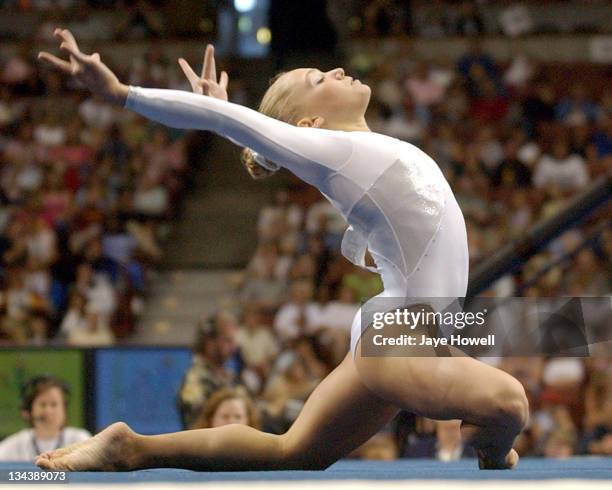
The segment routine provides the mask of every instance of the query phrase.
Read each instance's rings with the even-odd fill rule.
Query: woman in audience
[[[242,388],[221,388],[212,394],[206,403],[200,415],[190,429],[212,428],[219,427],[230,424],[240,424],[249,426],[257,429],[261,429],[260,416],[259,411],[252,399],[248,396]]]
[[[30,427],[22,430],[4,439],[0,444],[0,461],[24,461],[31,462],[39,453],[64,447],[90,438],[91,434],[83,429],[67,426],[67,414],[70,392],[68,385],[63,381],[53,376],[45,375],[29,379],[22,388],[21,415]]]

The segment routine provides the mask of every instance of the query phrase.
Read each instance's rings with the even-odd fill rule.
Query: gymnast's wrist
[[[125,84],[118,82],[111,92],[109,96],[109,102],[110,102],[121,107],[125,107],[127,100],[129,90],[129,86]]]

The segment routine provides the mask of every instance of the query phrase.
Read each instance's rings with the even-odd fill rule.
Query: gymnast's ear
[[[325,123],[325,119],[319,116],[314,116],[316,117],[306,118],[302,118],[297,124],[298,127],[305,127],[322,128]]]

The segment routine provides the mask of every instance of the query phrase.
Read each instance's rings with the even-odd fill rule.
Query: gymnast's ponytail
[[[268,177],[274,174],[280,167],[272,162],[268,161],[249,148],[244,148],[241,153],[241,160],[242,162],[253,179],[258,180]]]
[[[292,91],[293,86],[285,80],[279,80],[285,72],[281,72],[272,78],[269,83],[269,87],[263,97],[259,107],[259,112],[265,115],[291,124],[295,124],[296,116],[296,109],[295,104],[290,104]],[[244,148],[241,153],[241,160],[245,167],[253,179],[262,179],[270,176],[280,169],[280,165],[264,158],[249,148]]]

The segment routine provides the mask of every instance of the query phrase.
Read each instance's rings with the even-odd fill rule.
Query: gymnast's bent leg
[[[265,433],[243,425],[230,425],[219,428],[192,430],[153,436],[144,436],[134,433],[126,424],[116,423],[89,440],[39,457],[36,462],[41,468],[77,471],[110,471],[165,467],[207,471],[232,471],[253,470],[324,469],[365,442],[397,414],[397,408],[371,393],[361,382],[350,353],[336,369],[321,382],[309,398],[297,419],[287,433],[280,435]]]
[[[372,342],[376,329],[367,328],[357,344],[355,351],[355,363],[362,381],[371,391],[392,404],[426,417],[439,420],[462,419],[462,435],[478,452],[481,468],[511,468],[517,463],[518,455],[512,449],[513,441],[526,424],[528,413],[528,403],[522,384],[510,375],[498,369],[470,357],[451,346],[450,357],[437,357],[433,347],[415,347],[410,357],[403,346],[396,352],[391,346],[384,356],[370,357],[362,355],[361,346],[363,342]]]

